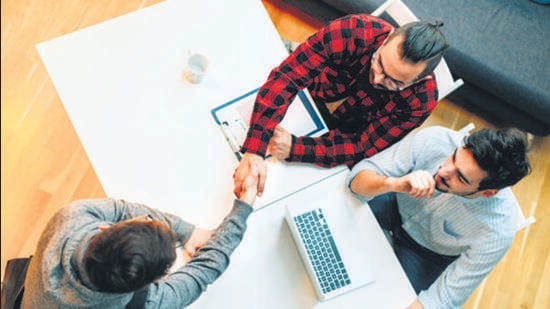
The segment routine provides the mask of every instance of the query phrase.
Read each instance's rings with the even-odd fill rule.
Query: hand
[[[248,176],[251,174],[251,170],[253,167],[256,168],[257,180],[257,188],[256,192],[257,196],[261,196],[263,193],[265,182],[266,177],[267,169],[266,163],[262,157],[256,154],[250,153],[245,153],[242,158],[233,175],[234,183],[234,194],[240,199],[241,192],[246,185],[243,185]]]
[[[243,180],[240,190],[241,189],[238,195],[240,200],[244,201],[250,205],[254,205],[253,204],[256,198],[257,193],[258,179],[259,181],[258,172],[258,168],[253,162],[249,161],[250,174]]]
[[[184,249],[187,254],[189,254],[189,256],[193,256],[197,250],[205,244],[211,237],[213,233],[211,230],[202,229],[202,228],[195,227],[190,237],[184,245]]]
[[[290,152],[292,144],[292,137],[290,133],[280,126],[276,126],[272,137],[268,146],[272,155],[278,159],[282,160],[286,159],[290,156]]]
[[[393,187],[393,191],[398,192],[407,193],[411,196],[415,198],[419,198],[424,197],[430,198],[435,190],[435,181],[432,175],[425,171],[416,171],[402,177],[394,179]]]

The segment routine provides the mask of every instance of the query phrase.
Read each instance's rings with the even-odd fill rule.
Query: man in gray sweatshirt
[[[252,210],[251,204],[255,201],[258,175],[256,166],[251,166],[252,173],[243,184],[231,211],[213,232],[195,227],[177,217],[140,204],[111,199],[79,200],[68,205],[54,215],[43,232],[27,272],[22,308],[125,308],[136,293],[144,296],[142,308],[182,308],[194,302],[208,285],[217,279],[228,266],[230,256],[241,241],[246,228],[246,221]],[[183,243],[186,252],[193,257],[185,264],[169,274],[168,272],[176,257],[176,241]]]

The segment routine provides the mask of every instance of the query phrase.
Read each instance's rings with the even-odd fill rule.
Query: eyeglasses
[[[383,66],[381,62],[381,58],[379,54],[381,47],[373,53],[371,60],[371,69],[374,73],[379,75],[383,75],[382,86],[388,90],[393,91],[401,91],[409,86],[413,83],[400,87],[397,83],[399,83],[394,79],[386,74],[383,69]]]

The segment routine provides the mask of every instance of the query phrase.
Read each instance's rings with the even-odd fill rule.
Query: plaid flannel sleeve
[[[315,138],[307,137],[292,137],[291,155],[286,161],[307,162],[326,167],[331,167],[342,164],[350,166],[364,158],[372,156],[400,140],[411,131],[422,124],[435,108],[437,104],[437,88],[435,80],[431,79],[426,81],[424,86],[419,87],[415,93],[411,90],[402,92],[410,108],[396,109],[393,101],[386,104],[385,109],[391,112],[370,122],[364,131],[353,133],[344,133],[337,130],[332,130],[323,136]]]
[[[328,24],[302,44],[276,68],[272,70],[267,80],[259,89],[250,122],[251,125],[241,151],[255,153],[264,157],[275,127],[284,117],[290,103],[295,97],[299,90],[305,88],[312,82],[313,78],[319,75],[327,66],[332,59],[340,56],[345,52],[358,48],[357,43],[352,37],[354,32],[361,32],[361,37],[375,37],[384,30],[377,23],[367,23],[356,17],[346,16]]]

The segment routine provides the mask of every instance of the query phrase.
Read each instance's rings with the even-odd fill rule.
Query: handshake
[[[258,155],[250,153],[245,153],[240,162],[233,175],[234,183],[234,193],[237,198],[252,206],[257,196],[261,196],[263,193],[266,175],[266,164],[263,158]]]
[[[254,201],[256,196],[261,196],[263,193],[267,171],[267,167],[263,157],[257,154],[247,152],[242,157],[240,162],[233,175],[234,183],[234,194],[240,199],[251,205]],[[276,126],[272,137],[268,146],[272,156],[280,160],[283,160],[289,157],[292,143],[292,137],[290,133],[280,126]]]

